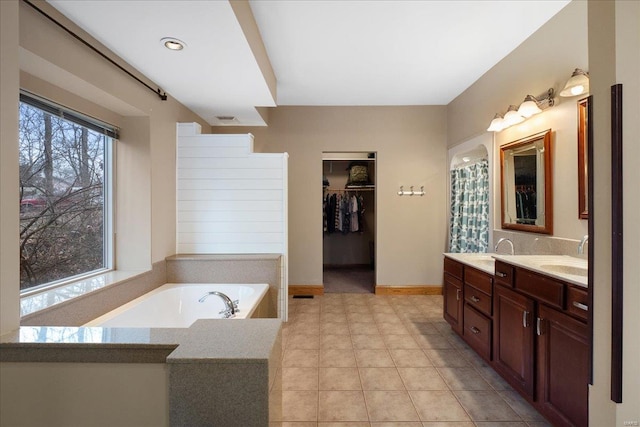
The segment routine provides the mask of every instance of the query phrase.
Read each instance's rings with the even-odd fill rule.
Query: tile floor
[[[282,422],[274,422],[272,426],[293,427],[397,427],[550,426],[545,420],[456,335],[442,318],[442,296],[377,296],[373,294],[326,294],[312,299],[289,299],[289,322],[283,327],[283,353],[282,384],[276,384],[282,391]]]

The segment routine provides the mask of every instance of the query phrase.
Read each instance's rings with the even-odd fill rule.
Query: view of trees
[[[99,269],[105,267],[104,254],[104,149],[110,138],[67,120],[52,115],[25,103],[21,103],[19,136],[20,154],[20,252],[21,290]]]

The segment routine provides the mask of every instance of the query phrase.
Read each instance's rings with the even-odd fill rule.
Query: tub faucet
[[[584,254],[584,245],[588,242],[589,236],[587,235],[585,235],[581,240],[578,246],[577,252],[579,253],[577,254]]]
[[[225,304],[226,310],[219,311],[219,314],[223,314],[225,318],[233,318],[238,311],[237,306],[238,301],[233,301],[225,294],[221,292],[215,291],[210,291],[198,300],[201,303],[205,301],[210,295],[215,295],[221,298]]]
[[[515,252],[513,242],[508,238],[502,238],[500,239],[499,239],[494,248],[494,252],[498,253],[498,248],[502,242],[508,242],[510,245],[511,251],[511,255],[515,255]]]

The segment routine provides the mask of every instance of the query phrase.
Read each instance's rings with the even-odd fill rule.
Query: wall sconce
[[[581,69],[576,68],[572,74],[571,78],[567,82],[562,90],[559,95],[563,97],[570,97],[577,96],[589,92],[589,74]]]
[[[554,105],[554,91],[551,87],[544,96],[537,98],[531,95],[527,95],[522,103],[518,108],[516,105],[510,105],[507,111],[504,115],[496,114],[487,130],[488,131],[498,132],[509,127],[522,122],[534,115],[540,113],[545,109]]]

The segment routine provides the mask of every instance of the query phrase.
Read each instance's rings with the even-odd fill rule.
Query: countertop
[[[588,263],[586,259],[579,258],[565,255],[507,255],[491,253],[444,253],[445,256],[456,261],[493,275],[495,273],[494,266],[496,260],[520,267],[582,287],[586,288],[588,285],[587,273],[588,269]]]
[[[273,347],[277,341],[281,326],[280,319],[203,319],[197,321],[188,328],[118,328],[29,326],[21,327],[16,331],[0,336],[0,362],[67,362],[90,363],[190,363],[194,361],[201,363],[251,363],[262,362],[267,363]]]

